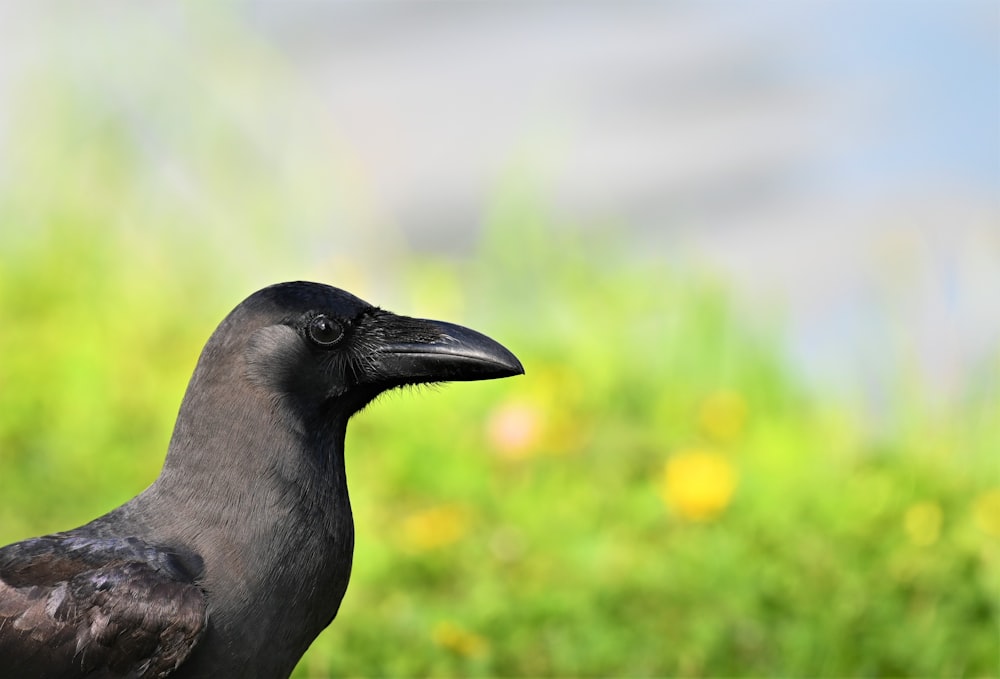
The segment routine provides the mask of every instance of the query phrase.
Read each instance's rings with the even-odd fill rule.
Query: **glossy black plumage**
[[[0,548],[0,676],[30,677],[286,677],[313,639],[335,616],[350,576],[354,534],[344,466],[344,438],[349,417],[385,389],[419,382],[497,378],[524,372],[516,358],[500,345],[474,331],[446,323],[395,316],[329,285],[299,282],[271,286],[252,295],[229,314],[206,344],[183,400],[162,472],[152,485],[129,502],[79,528]]]
[[[206,624],[206,598],[194,581],[200,574],[201,560],[195,555],[159,550],[135,538],[93,538],[66,533],[28,540],[0,550],[0,665],[3,676],[18,677],[136,676],[165,677],[190,655]]]

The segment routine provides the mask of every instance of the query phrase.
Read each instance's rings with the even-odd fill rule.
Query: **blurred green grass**
[[[348,466],[358,534],[354,576],[339,616],[305,656],[295,676],[996,676],[999,661],[1000,525],[998,354],[977,372],[959,403],[932,406],[928,388],[901,370],[886,408],[875,417],[856,398],[819,392],[802,381],[782,353],[779,325],[748,318],[711,277],[658,261],[627,259],[609,235],[590,245],[559,230],[513,178],[486,212],[482,246],[463,261],[413,255],[382,237],[389,253],[352,262],[335,251],[343,232],[323,220],[331,208],[314,188],[330,175],[318,164],[293,162],[276,170],[256,131],[195,122],[222,117],[207,97],[181,118],[198,131],[166,144],[181,167],[175,174],[150,161],[142,144],[175,129],[166,113],[136,127],[128,109],[54,82],[17,129],[0,203],[0,543],[77,525],[129,498],[155,478],[187,378],[203,342],[225,312],[255,288],[281,278],[304,277],[340,285],[396,311],[467,323],[507,343],[527,366],[524,379],[393,393],[355,418],[348,436]]]

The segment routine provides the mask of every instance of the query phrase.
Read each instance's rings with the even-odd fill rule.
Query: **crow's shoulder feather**
[[[151,545],[137,538],[97,538],[75,531],[22,541],[0,549],[0,667],[18,677],[165,677],[188,657],[205,629],[207,615],[205,594],[197,583],[203,565],[197,555],[183,550]]]

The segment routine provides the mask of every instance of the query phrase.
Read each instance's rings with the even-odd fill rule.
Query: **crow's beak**
[[[501,344],[474,330],[450,323],[385,314],[380,321],[383,338],[375,359],[375,370],[384,380],[411,383],[446,381],[468,381],[500,378],[523,374],[524,370],[519,360]]]

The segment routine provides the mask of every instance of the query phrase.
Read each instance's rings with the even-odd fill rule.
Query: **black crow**
[[[403,317],[379,309],[339,289],[315,283],[297,282],[274,285],[251,295],[225,318],[204,347],[181,405],[163,468],[155,482],[132,500],[80,528],[20,542],[0,549],[0,677],[287,677],[312,641],[335,618],[351,572],[354,532],[344,465],[344,441],[348,419],[383,391],[406,384],[499,378],[524,373],[520,362],[504,347],[478,332],[448,323]]]

